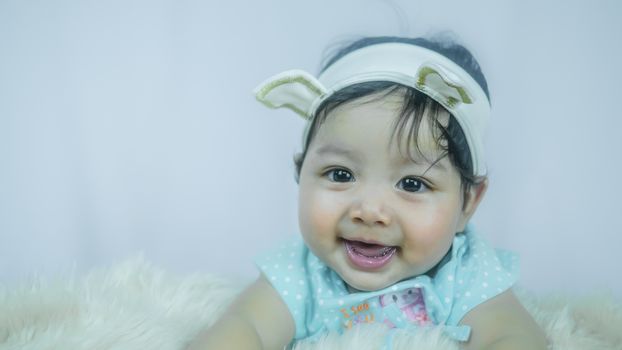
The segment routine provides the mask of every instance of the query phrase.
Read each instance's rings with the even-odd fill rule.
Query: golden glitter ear
[[[326,88],[315,78],[310,74],[301,70],[289,70],[276,75],[266,80],[257,87],[254,91],[257,100],[270,108],[287,108],[293,110],[307,120],[312,117],[312,113],[311,109],[314,102],[326,93]]]
[[[426,63],[421,66],[417,72],[417,87],[428,94],[440,103],[450,109],[456,107],[459,103],[473,104],[473,98],[463,86],[465,84],[454,74],[434,63]]]

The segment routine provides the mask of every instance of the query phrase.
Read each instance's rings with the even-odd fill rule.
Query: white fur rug
[[[240,286],[212,275],[173,276],[138,257],[109,268],[94,270],[82,277],[68,276],[64,279],[48,282],[40,280],[12,288],[0,287],[0,350],[17,349],[27,350],[70,349],[125,350],[145,349],[182,350],[199,330],[212,324],[240,289]],[[559,296],[540,298],[520,292],[521,300],[547,333],[553,349],[622,349],[622,306],[608,297],[597,297],[574,299]],[[384,326],[366,326],[347,332],[343,335],[329,334],[317,343],[300,343],[296,350],[327,349],[379,349],[384,339]],[[394,338],[394,349],[410,349],[417,343],[416,349],[457,350],[457,344],[435,331],[417,334],[399,333]]]

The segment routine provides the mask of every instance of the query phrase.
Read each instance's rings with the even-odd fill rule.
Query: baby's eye
[[[427,186],[420,180],[416,178],[410,177],[406,177],[402,179],[401,179],[398,184],[398,188],[402,189],[408,192],[421,192],[427,189]]]
[[[338,168],[330,170],[324,174],[327,176],[330,181],[337,182],[350,182],[354,179],[352,174],[347,170],[341,168]]]

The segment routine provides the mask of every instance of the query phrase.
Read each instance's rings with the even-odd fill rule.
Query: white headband
[[[482,175],[486,173],[483,148],[483,137],[490,114],[490,103],[485,93],[478,83],[465,71],[455,63],[441,54],[422,47],[404,43],[383,43],[372,45],[350,52],[329,66],[317,79],[307,72],[300,70],[289,70],[273,76],[262,83],[254,90],[257,100],[271,108],[285,107],[295,111],[309,121],[316,113],[317,108],[336,91],[355,84],[374,81],[388,81],[411,87],[425,94],[445,107],[455,118],[464,132],[470,151],[475,175]]]

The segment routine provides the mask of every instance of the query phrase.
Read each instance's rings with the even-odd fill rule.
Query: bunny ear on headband
[[[487,125],[490,113],[490,104],[487,96],[479,84],[465,71],[455,63],[444,56],[426,48],[404,43],[385,43],[372,45],[350,52],[336,61],[316,78],[303,70],[289,70],[278,74],[264,81],[254,90],[257,100],[271,108],[289,108],[308,120],[313,118],[318,107],[335,92],[349,86],[365,82],[380,81],[392,82],[414,88],[430,97],[442,105],[452,114],[463,130],[468,143],[475,175],[484,175],[486,171],[483,154],[483,135]]]
[[[446,69],[434,63],[424,63],[419,69],[416,75],[417,79],[416,85],[420,91],[425,93],[443,105],[448,108],[453,108],[461,103],[470,104],[474,102],[468,91],[462,85],[464,84],[457,76]]]
[[[327,92],[326,88],[314,77],[310,74],[301,70],[289,70],[278,74],[266,80],[255,89],[255,95],[258,101],[271,108],[289,108],[303,117],[308,120],[313,115],[312,110],[313,102],[325,95]]]

